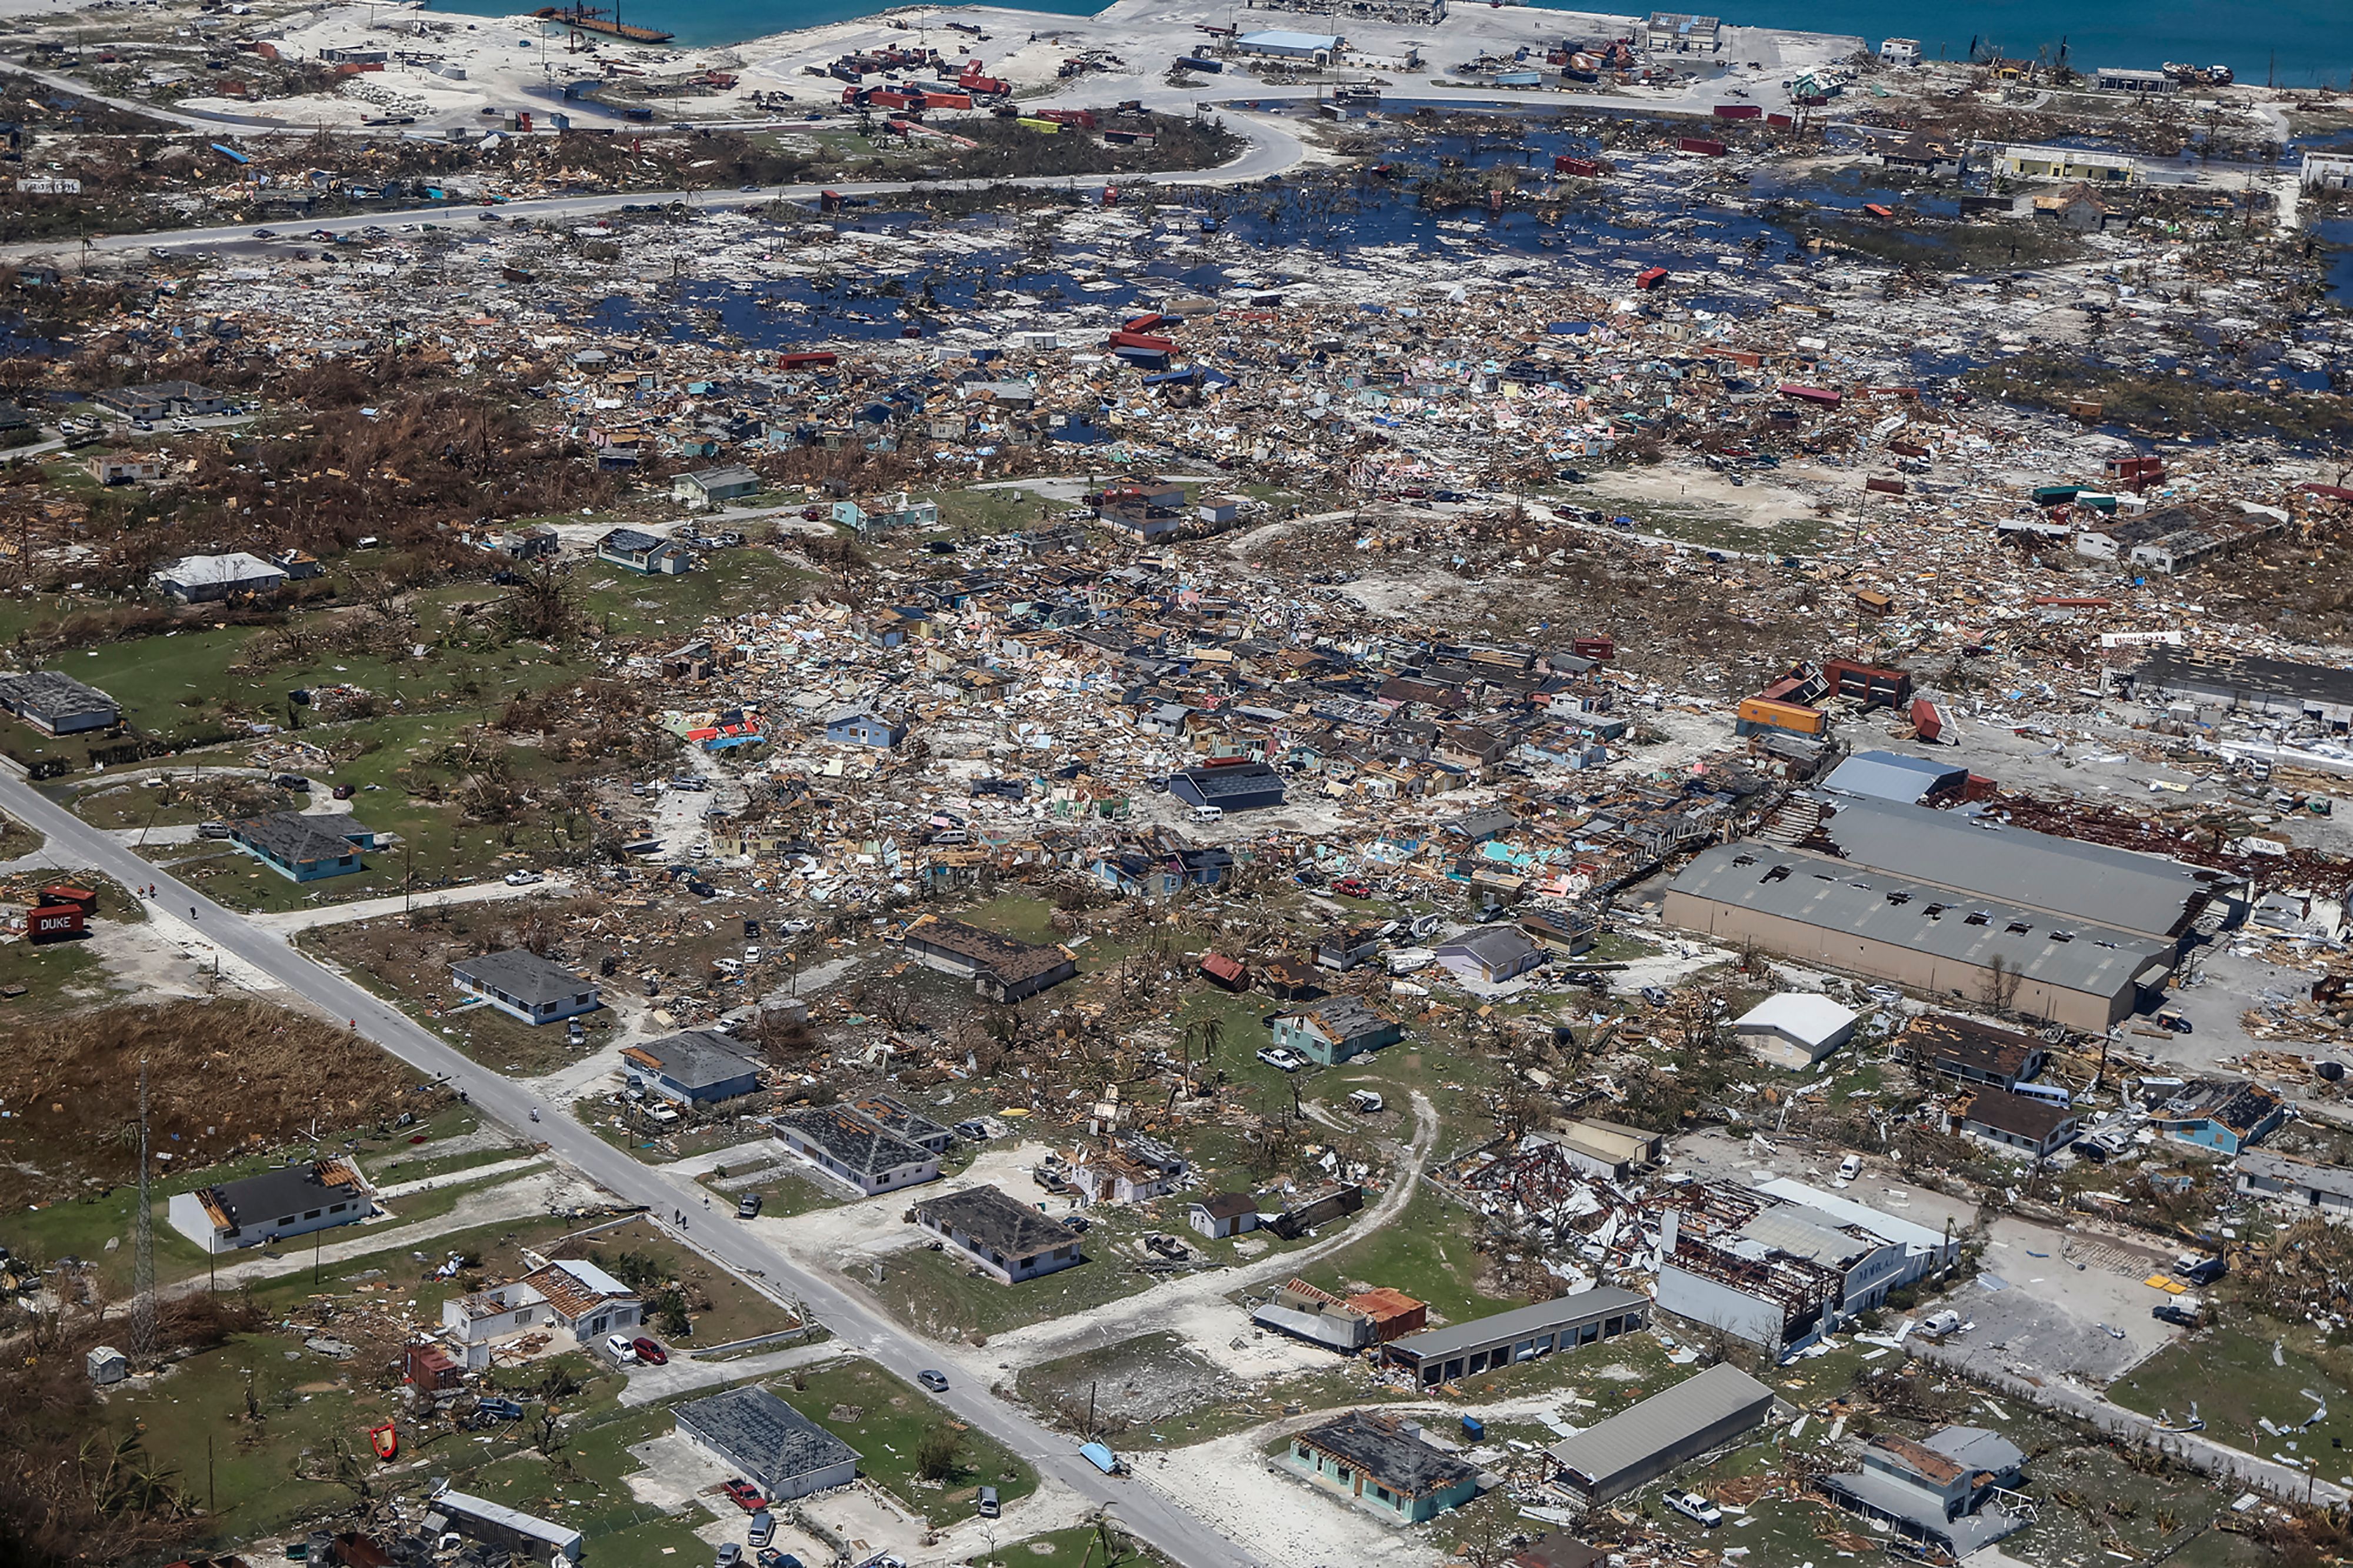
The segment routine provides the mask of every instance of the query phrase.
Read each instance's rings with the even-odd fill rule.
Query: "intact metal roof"
[[[765,1493],[792,1489],[782,1484],[860,1457],[854,1448],[764,1387],[741,1387],[681,1405],[674,1410],[677,1424],[730,1459]]]
[[[1512,1342],[1573,1325],[1580,1325],[1650,1307],[1647,1296],[1610,1287],[1597,1287],[1592,1289],[1400,1338],[1389,1347],[1395,1352],[1425,1362],[1442,1359],[1493,1344]]]
[[[1953,1246],[1941,1231],[1914,1221],[1887,1214],[1840,1193],[1816,1187],[1791,1178],[1778,1177],[1754,1186],[1754,1192],[1829,1216],[1835,1224],[1859,1226],[1888,1240],[1915,1248],[1945,1249]]]
[[[2042,910],[1952,890],[1949,887],[1873,870],[1827,857],[1759,843],[1718,846],[1703,852],[1671,883],[1671,890],[1853,936],[1890,943],[1983,968],[2000,956],[2010,974],[2088,994],[2111,998],[2126,991],[2145,969],[2168,961],[2173,944],[2147,934],[2052,917]],[[1935,817],[1942,814],[1911,808],[1914,816]]]
[[[2236,1157],[2234,1169],[2242,1174],[2283,1183],[2297,1187],[2353,1200],[2353,1169],[2284,1156],[2258,1150],[2242,1151]]]
[[[1552,1447],[1548,1451],[1559,1466],[1598,1485],[1693,1440],[1714,1426],[1752,1409],[1760,1422],[1775,1396],[1770,1388],[1728,1363],[1718,1363]]]
[[[1966,780],[1967,767],[1883,751],[1857,752],[1840,763],[1822,782],[1822,789],[1912,805],[1946,780],[1957,775]]]
[[[628,1047],[624,1056],[634,1055],[673,1081],[689,1089],[705,1088],[757,1071],[758,1064],[734,1037],[718,1030],[690,1030]]]
[[[596,984],[526,950],[515,949],[480,955],[452,962],[451,973],[475,984],[490,987],[527,1004],[560,1003],[596,989]]]
[[[1768,1029],[1783,1033],[1810,1045],[1820,1045],[1853,1026],[1860,1015],[1821,994],[1807,993],[1786,993],[1767,998],[1734,1022],[1734,1028]]]
[[[1844,801],[1804,842],[1808,849],[1822,848],[1848,863],[2147,936],[2178,934],[2202,904],[2197,895],[2225,890],[2241,879],[2155,856],[1998,824],[1989,818],[1873,800]]]
[[[233,584],[268,578],[283,579],[284,572],[276,565],[247,552],[239,552],[224,554],[187,556],[157,571],[157,579],[190,587],[217,584]]]

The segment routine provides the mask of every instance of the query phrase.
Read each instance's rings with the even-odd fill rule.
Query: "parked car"
[[[990,1486],[981,1486],[978,1490],[976,1500],[976,1511],[979,1517],[994,1519],[1000,1516],[1001,1509],[997,1488]]]
[[[1852,1182],[1860,1175],[1862,1169],[1862,1161],[1860,1155],[1850,1153],[1841,1162],[1837,1174],[1841,1182]]]
[[[1065,1228],[1075,1234],[1082,1234],[1092,1228],[1092,1221],[1083,1215],[1074,1214],[1065,1216],[1060,1222]]]
[[[773,1540],[775,1530],[774,1515],[768,1510],[764,1509],[754,1513],[747,1526],[746,1544],[755,1552],[769,1545]]]
[[[273,782],[278,787],[298,793],[310,793],[312,783],[305,776],[290,773],[275,775]]]
[[[977,1120],[968,1120],[957,1122],[952,1130],[958,1138],[976,1142],[987,1141],[990,1135],[987,1124]]]
[[[1722,1525],[1724,1517],[1720,1510],[1709,1500],[1694,1491],[1670,1489],[1665,1496],[1667,1506],[1712,1530]]]
[[[1357,899],[1370,899],[1374,891],[1370,885],[1360,878],[1347,877],[1333,883],[1332,891],[1342,896]]]
[[[519,887],[535,884],[544,880],[541,873],[525,869],[518,869],[506,874],[502,880],[507,886]]]
[[[1259,1050],[1256,1054],[1258,1059],[1286,1073],[1296,1071],[1307,1065],[1307,1058],[1287,1047],[1270,1047]]]
[[[935,1393],[944,1393],[948,1386],[948,1381],[944,1373],[937,1370],[926,1369],[918,1373],[918,1382],[925,1388]]]
[[[275,231],[263,226],[252,231],[252,238],[268,240],[277,237]]]
[[[616,1362],[624,1364],[634,1363],[637,1359],[637,1354],[629,1336],[617,1332],[607,1335],[604,1342],[607,1350]]]
[[[743,1195],[739,1200],[736,1212],[739,1218],[747,1219],[756,1217],[761,1211],[764,1200],[761,1194],[750,1193]]]
[[[756,1550],[755,1560],[759,1568],[806,1568],[796,1554],[779,1552],[770,1547]]]
[[[629,1342],[639,1361],[648,1364],[659,1366],[667,1364],[668,1358],[666,1350],[651,1338],[638,1337]]]
[[[765,1507],[765,1501],[758,1489],[740,1478],[733,1478],[723,1483],[722,1489],[728,1499],[747,1513],[756,1512]]]
[[[353,784],[343,784],[335,785],[332,793],[333,798],[340,800],[352,799],[356,792]]]

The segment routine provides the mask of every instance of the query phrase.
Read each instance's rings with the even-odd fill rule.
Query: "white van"
[[[1196,805],[1192,810],[1192,820],[1198,823],[1213,823],[1221,821],[1225,814],[1222,808],[1213,805]]]

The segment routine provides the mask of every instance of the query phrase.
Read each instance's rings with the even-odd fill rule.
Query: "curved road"
[[[802,1267],[749,1229],[719,1218],[693,1230],[691,1220],[704,1215],[703,1191],[691,1180],[649,1167],[604,1142],[568,1115],[529,1121],[536,1102],[526,1090],[472,1061],[396,1008],[142,859],[105,832],[82,821],[12,774],[0,774],[0,808],[40,832],[65,863],[100,869],[128,886],[155,883],[158,904],[175,914],[185,905],[206,938],[327,1013],[353,1020],[358,1033],[420,1071],[443,1076],[466,1090],[474,1107],[518,1135],[545,1141],[558,1158],[627,1202],[649,1205],[658,1218],[678,1209],[693,1211],[679,1238],[733,1271],[757,1275],[796,1298],[830,1329],[845,1348],[861,1352],[912,1382],[917,1370],[944,1363],[942,1353],[826,1276]],[[993,1435],[1048,1476],[1092,1502],[1111,1506],[1125,1529],[1187,1568],[1262,1568],[1258,1556],[1139,1480],[1105,1477],[1080,1457],[1071,1438],[1048,1430],[969,1377],[958,1377],[934,1400],[954,1416]]]

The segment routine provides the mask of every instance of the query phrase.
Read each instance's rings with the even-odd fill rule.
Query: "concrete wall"
[[[1776,1350],[1783,1348],[1784,1314],[1778,1305],[1679,1268],[1668,1261],[1659,1269],[1656,1302],[1660,1309],[1695,1322],[1717,1328],[1745,1341]]]

